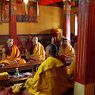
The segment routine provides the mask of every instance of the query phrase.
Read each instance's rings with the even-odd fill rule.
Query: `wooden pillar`
[[[75,80],[74,91],[74,95],[94,95],[94,91],[95,75],[95,0],[79,0],[79,11],[78,16],[79,21],[78,34],[78,42],[77,59],[76,67],[75,76]]]
[[[17,34],[17,30],[16,17],[16,0],[10,0],[9,3],[9,36],[13,38],[14,40],[15,45],[17,42],[17,38],[16,40]]]
[[[64,2],[64,9],[63,7],[64,12],[62,13],[64,13],[63,20],[63,35],[68,38],[69,41],[70,39],[70,16],[71,6],[68,0],[67,0],[65,1]]]

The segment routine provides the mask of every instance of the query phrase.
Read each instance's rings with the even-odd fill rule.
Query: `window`
[[[78,23],[77,14],[75,14],[75,36],[77,36],[78,32]]]

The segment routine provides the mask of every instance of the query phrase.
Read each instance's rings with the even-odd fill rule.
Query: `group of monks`
[[[74,50],[68,41],[68,39],[64,37],[61,38],[59,45],[55,42],[55,38],[52,38],[51,43],[46,48],[46,50],[45,50],[43,45],[39,42],[38,41],[38,37],[34,37],[32,38],[33,48],[32,53],[28,50],[32,50],[30,49],[26,49],[26,54],[25,52],[26,59],[30,61],[31,63],[34,59],[36,62],[36,60],[40,62],[41,64],[38,69],[36,73],[33,78],[28,78],[24,85],[25,89],[24,94],[22,95],[65,95],[62,93],[64,93],[68,90],[69,86],[67,73],[68,74],[72,74],[72,73],[74,70],[76,58],[75,59],[75,54]],[[6,62],[6,60],[8,64],[12,64],[12,62],[16,63],[20,63],[21,59],[22,60],[20,55],[20,51],[17,46],[13,44],[13,39],[8,39],[7,44],[7,45],[3,47],[2,52],[2,61],[1,59],[0,63]],[[67,71],[66,68],[66,63],[65,63],[67,59],[69,59],[71,60],[71,64],[68,66],[67,67]],[[25,62],[25,59],[23,59],[23,62]],[[19,95],[18,93],[17,95]]]
[[[22,64],[26,63],[26,60],[21,58],[21,53],[19,48],[17,47],[19,46],[14,45],[14,40],[11,38],[9,38],[6,45],[2,48],[2,61],[1,59],[0,63],[7,64],[12,64],[17,63],[15,64],[19,63],[17,64]],[[30,55],[30,51],[26,48],[25,49],[25,56],[27,60],[34,60],[40,62],[44,61],[45,59],[45,51],[43,45],[39,42],[38,41],[38,37],[35,37],[33,38],[31,43],[33,44],[33,50],[30,50],[34,52]],[[27,43],[29,44],[28,41]]]

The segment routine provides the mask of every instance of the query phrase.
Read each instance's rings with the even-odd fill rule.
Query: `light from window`
[[[77,15],[75,15],[75,37],[78,33],[78,22]]]

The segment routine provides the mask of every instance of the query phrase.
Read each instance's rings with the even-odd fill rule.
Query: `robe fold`
[[[34,59],[41,62],[45,60],[45,53],[44,48],[42,44],[38,42],[35,46],[33,52],[32,56],[31,54],[31,60],[33,58]]]
[[[59,55],[64,55],[66,57],[74,57],[75,55],[75,54],[74,50],[70,44],[67,44],[66,48],[65,49],[62,47],[60,47],[59,51]]]
[[[36,73],[33,78],[30,78],[26,81],[25,86],[28,92],[32,95],[32,94],[35,95],[60,95],[64,93],[64,92],[68,90],[68,80],[66,70],[64,64],[65,63],[63,63],[59,60],[53,57],[48,57],[39,67],[37,72]]]
[[[20,60],[21,58],[21,56],[19,48],[15,45],[14,44],[11,48],[7,47],[9,48],[6,47],[2,49],[2,61],[1,59],[0,63],[4,63],[11,64],[16,61],[16,62]]]
[[[12,51],[10,55],[6,56],[9,60],[19,60],[21,58],[20,51],[16,45],[13,45],[12,47]]]

